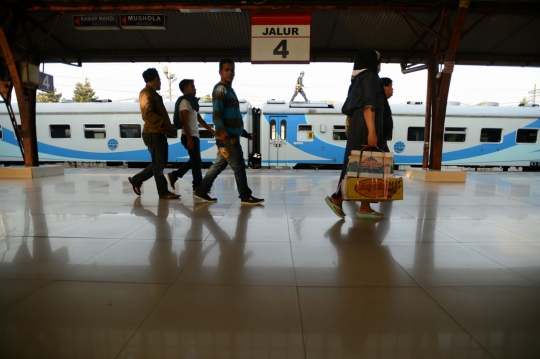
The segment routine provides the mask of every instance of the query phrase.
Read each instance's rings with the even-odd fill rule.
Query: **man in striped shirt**
[[[195,197],[209,202],[217,202],[217,198],[211,198],[208,193],[214,181],[221,172],[229,165],[234,172],[238,192],[242,204],[247,205],[261,204],[265,200],[253,197],[247,182],[246,167],[242,148],[239,140],[241,136],[252,140],[253,135],[246,132],[240,110],[238,98],[231,86],[235,75],[235,63],[229,58],[225,58],[220,61],[220,65],[219,73],[221,77],[221,81],[216,84],[213,90],[212,96],[213,100],[213,121],[215,128],[215,135],[218,152],[216,160],[207,172],[204,178],[194,194]]]

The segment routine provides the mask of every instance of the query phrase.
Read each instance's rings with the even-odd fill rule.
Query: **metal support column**
[[[39,166],[39,161],[37,147],[36,124],[36,115],[35,111],[36,97],[36,89],[23,88],[11,48],[5,35],[3,28],[0,26],[0,44],[6,64],[8,67],[12,83],[15,90],[21,120],[24,152],[24,162],[26,167]]]
[[[441,78],[438,90],[436,108],[437,113],[433,120],[430,154],[429,169],[440,170],[442,162],[443,141],[445,116],[452,73],[454,68],[456,55],[469,5],[470,0],[460,0],[459,6],[454,24],[450,41],[447,51]]]
[[[424,138],[423,159],[423,163],[422,168],[427,169],[429,164],[428,160],[429,156],[431,129],[432,119],[436,117],[436,85],[437,65],[435,56],[430,56],[428,63],[427,86],[426,105],[425,128]]]

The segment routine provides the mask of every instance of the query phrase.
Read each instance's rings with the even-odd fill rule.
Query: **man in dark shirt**
[[[163,173],[163,171],[168,159],[168,144],[166,135],[172,133],[173,128],[162,98],[157,92],[161,87],[161,81],[158,73],[155,68],[150,68],[143,72],[143,78],[146,83],[145,88],[140,92],[139,101],[142,117],[144,124],[142,135],[143,140],[150,153],[152,163],[139,173],[128,179],[137,195],[141,195],[140,188],[144,182],[154,176],[158,192],[159,197],[163,199],[175,199],[180,197],[180,196],[170,192],[167,187],[167,181]]]
[[[290,103],[292,103],[298,94],[299,93],[302,95],[306,103],[308,100],[303,89],[304,85],[303,84],[303,78],[305,74],[303,70],[300,73],[300,75],[297,80],[296,86],[295,87],[295,91],[292,98],[291,97]]]
[[[386,99],[385,98],[384,109],[383,122],[384,134],[386,141],[392,140],[393,128],[393,122],[392,113],[389,105],[388,100],[393,94],[393,82],[390,78],[384,77],[381,80]]]

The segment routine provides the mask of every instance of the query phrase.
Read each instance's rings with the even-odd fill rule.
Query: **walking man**
[[[128,178],[136,195],[141,195],[140,188],[144,182],[154,176],[158,192],[159,197],[163,199],[175,199],[181,197],[168,191],[167,184],[163,171],[168,158],[168,144],[166,134],[172,133],[173,129],[170,119],[163,103],[163,99],[156,91],[160,90],[161,86],[161,81],[158,73],[155,68],[150,68],[143,72],[143,78],[146,83],[146,87],[140,92],[139,101],[142,117],[144,124],[142,135],[143,140],[149,151],[151,156],[152,163],[136,175]]]
[[[297,80],[296,86],[295,87],[295,91],[292,98],[291,97],[290,103],[292,103],[298,94],[299,93],[302,95],[306,103],[308,100],[304,91],[303,90],[304,85],[303,84],[303,78],[305,74],[306,73],[302,70],[300,73],[300,75]]]
[[[199,104],[194,83],[193,79],[185,79],[180,82],[179,87],[183,94],[176,102],[175,106],[174,123],[177,128],[182,127],[181,142],[188,152],[189,159],[177,170],[167,174],[170,186],[174,192],[176,181],[181,178],[191,169],[193,177],[192,185],[195,192],[202,180],[202,171],[201,173],[202,164],[200,146],[199,124],[205,128],[213,135],[214,131],[202,118],[199,113]]]
[[[241,136],[252,139],[253,135],[246,132],[239,106],[239,102],[234,90],[231,86],[235,75],[235,66],[234,61],[229,58],[225,58],[220,61],[219,68],[219,73],[222,80],[215,85],[212,93],[213,103],[213,120],[215,127],[215,135],[218,152],[216,160],[207,172],[204,178],[194,194],[196,198],[204,200],[207,202],[216,202],[217,198],[211,198],[208,193],[218,175],[229,165],[234,172],[237,189],[243,205],[252,205],[264,203],[264,199],[259,199],[252,196],[252,192],[248,185],[247,180],[246,167],[242,148],[239,140]]]

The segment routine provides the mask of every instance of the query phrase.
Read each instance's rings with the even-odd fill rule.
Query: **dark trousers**
[[[191,152],[188,148],[188,139],[186,135],[181,135],[181,141],[182,145],[188,150],[189,160],[182,165],[176,170],[170,173],[177,178],[181,178],[191,169],[193,177],[192,183],[193,187],[198,187],[202,180],[202,162],[200,148],[200,139],[197,137],[191,137],[193,141],[194,147]]]
[[[305,93],[301,87],[299,90],[294,93],[292,98],[291,98],[290,102],[293,102],[296,97],[298,94],[299,93],[301,94],[306,102],[308,101],[306,96]]]
[[[252,192],[248,185],[247,180],[246,167],[243,155],[243,151],[238,138],[231,138],[226,141],[221,141],[217,140],[218,146],[226,147],[229,153],[229,157],[225,158],[219,151],[216,160],[207,172],[196,192],[196,194],[202,195],[208,193],[212,186],[214,181],[221,172],[229,165],[234,172],[238,192],[241,199],[247,199],[251,196]],[[234,141],[234,145],[230,143]]]
[[[152,163],[132,178],[134,184],[139,187],[147,180],[154,176],[159,196],[163,196],[168,194],[167,181],[163,173],[163,171],[168,159],[168,144],[166,136],[163,134],[157,133],[143,132],[142,135],[143,140],[151,155]]]

